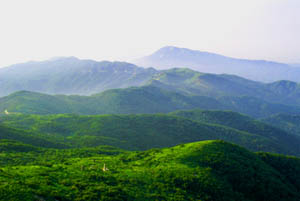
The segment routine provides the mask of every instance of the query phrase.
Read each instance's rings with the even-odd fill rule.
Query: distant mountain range
[[[280,63],[263,61],[259,61],[235,59],[205,52],[195,51],[183,48],[169,47],[164,47],[150,56],[138,60],[136,64],[149,67],[150,68],[142,68],[130,63],[122,62],[117,62],[85,60],[78,59],[74,57],[61,57],[40,62],[29,62],[0,68],[0,96],[5,96],[17,91],[25,90],[50,94],[64,94],[89,95],[101,92],[110,89],[121,88],[125,88],[133,86],[142,86],[151,82],[153,85],[162,83],[155,83],[156,80],[171,79],[173,83],[179,81],[176,87],[177,89],[182,80],[174,80],[174,73],[185,73],[189,80],[183,80],[186,88],[190,81],[192,85],[190,90],[195,90],[195,84],[199,86],[203,85],[202,92],[207,91],[206,87],[207,82],[216,89],[223,87],[233,90],[238,90],[239,85],[233,86],[229,83],[231,79],[235,82],[238,80],[239,84],[251,86],[251,94],[256,94],[257,85],[262,87],[263,83],[255,82],[246,79],[267,82],[276,82],[272,84],[276,88],[281,87],[283,93],[287,87],[290,96],[290,90],[294,91],[300,87],[295,82],[300,81],[300,68]],[[157,70],[154,68],[165,69],[174,68],[178,67],[178,72],[161,70]],[[182,70],[182,68],[187,68],[197,70],[198,74],[194,71]],[[213,75],[208,73],[219,74],[221,75]],[[193,74],[197,77],[192,78]],[[218,83],[213,82],[217,79]]]
[[[111,62],[105,61],[99,62],[91,60],[81,60],[74,57],[68,57],[66,58],[60,58],[39,62],[29,62],[20,64],[16,64],[5,68],[0,68],[0,96],[4,96],[17,91],[24,90],[53,94],[83,94],[87,95],[100,92],[108,89],[119,88],[123,88],[131,86],[139,86],[147,82],[157,71],[152,68],[144,69],[128,63],[122,62]]]
[[[262,60],[255,60],[239,59],[228,57],[222,55],[183,48],[180,48],[172,46],[167,46],[160,49],[152,54],[133,61],[137,65],[147,67],[154,67],[160,69],[167,69],[176,67],[181,68],[188,68],[202,72],[222,74],[224,73],[237,75],[252,80],[264,82],[272,82],[280,80],[288,80],[298,82],[300,81],[300,67],[297,65],[292,66],[287,64]]]

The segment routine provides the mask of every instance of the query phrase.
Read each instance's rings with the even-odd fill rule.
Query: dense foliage
[[[110,147],[101,147],[90,149],[70,149],[66,150],[44,149],[39,148],[9,151],[3,151],[0,156],[1,161],[0,172],[0,192],[1,200],[21,200],[32,201],[41,200],[52,201],[56,200],[60,201],[77,200],[87,201],[92,200],[142,200],[174,200],[231,201],[239,200],[254,201],[266,200],[270,201],[287,200],[296,201],[300,199],[298,174],[300,166],[298,158],[291,158],[274,155],[254,154],[240,147],[220,141],[204,141],[188,144],[183,144],[172,148],[154,149],[142,152],[126,152]],[[0,142],[0,148],[14,142]],[[283,166],[289,167],[290,171],[280,170]],[[103,172],[104,163],[109,170]],[[21,146],[19,143],[15,142],[16,146]],[[281,161],[285,162],[282,166]]]

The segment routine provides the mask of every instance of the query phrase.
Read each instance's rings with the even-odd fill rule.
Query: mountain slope
[[[154,76],[149,82],[150,85],[158,86],[164,88],[171,90],[178,90],[179,92],[191,94],[198,94],[210,96],[235,95],[255,95],[258,93],[263,93],[267,91],[264,87],[264,84],[257,82],[251,81],[237,76],[229,75],[221,75],[202,73],[193,70],[182,68],[173,68],[173,69],[162,71]]]
[[[273,62],[269,61],[259,60],[254,60],[238,59],[227,57],[220,55],[212,53],[193,50],[185,48],[180,48],[172,46],[167,46],[162,48],[150,55],[139,59],[132,62],[140,66],[151,67],[155,67],[161,69],[167,69],[177,67],[185,67],[193,69],[201,72],[210,73],[216,73],[220,74],[224,73],[228,74],[232,74],[244,77],[248,79],[265,82],[272,82],[280,80],[289,80],[299,82],[300,80],[300,68],[290,66],[286,64]]]
[[[300,84],[293,82],[284,80],[266,84],[259,82],[257,82],[233,75],[223,74],[218,75],[214,74],[202,73],[188,69],[177,68],[161,71],[152,78],[148,83],[150,85],[186,94],[190,94],[214,97],[231,96],[243,96],[254,97],[271,103],[275,103],[295,105],[300,105]]]
[[[168,147],[183,143],[192,142],[203,140],[211,140],[220,139],[240,145],[254,151],[264,151],[294,155],[300,155],[300,146],[299,148],[300,139],[292,135],[272,129],[268,132],[255,132],[251,133],[246,130],[244,131],[221,125],[199,122],[185,118],[162,114],[124,115],[61,115],[8,115],[0,119],[1,123],[7,126],[36,132],[43,136],[52,136],[60,139],[66,144],[78,147],[105,145],[115,146],[123,149],[134,150],[144,150],[152,148]]]
[[[157,71],[152,68],[146,69],[135,66],[135,65],[123,62],[111,62],[105,61],[99,62],[91,60],[81,60],[74,57],[70,57],[38,62],[30,62],[21,64],[17,64],[4,68],[0,68],[0,84],[1,88],[0,92],[0,96],[4,96],[14,92],[23,90],[54,94],[83,94],[88,95],[94,93],[98,93],[105,90],[115,88],[125,88],[131,86],[140,86],[150,79]]]

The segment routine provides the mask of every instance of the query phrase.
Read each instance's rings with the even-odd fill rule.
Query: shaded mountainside
[[[69,146],[57,140],[53,137],[49,137],[46,135],[42,135],[30,129],[18,129],[3,125],[0,122],[0,140],[14,140],[27,144],[35,146],[43,147],[48,148],[68,148]]]
[[[4,96],[14,92],[23,90],[54,94],[80,94],[89,95],[94,93],[98,93],[105,90],[115,88],[124,88],[132,86],[141,86],[151,78],[157,71],[152,68],[146,69],[135,66],[135,65],[123,62],[111,62],[105,61],[99,62],[91,60],[81,60],[74,57],[69,57],[39,62],[29,62],[21,64],[17,64],[4,68],[0,68],[0,84],[1,88],[0,92],[0,96]]]
[[[160,69],[167,69],[176,67],[183,68],[190,68],[201,72],[212,73],[221,73],[232,74],[244,77],[248,79],[265,82],[272,82],[280,80],[289,80],[299,82],[300,80],[300,67],[293,67],[286,64],[268,61],[260,60],[254,60],[238,59],[227,57],[220,55],[212,53],[193,50],[185,48],[180,48],[171,46],[167,46],[162,48],[155,52],[151,55],[138,59],[132,62],[140,66],[150,67],[154,67]]]
[[[276,127],[270,125],[241,114],[239,113],[228,111],[212,111],[194,110],[189,111],[177,111],[170,114],[182,117],[201,122],[206,123],[222,125],[228,127],[255,134],[265,137],[269,139],[276,139],[282,145],[289,147],[295,147],[293,148],[299,147],[300,137],[296,136]]]
[[[299,114],[299,110],[300,108],[297,104],[297,106],[281,104],[271,103],[258,98],[246,96],[237,97],[231,96],[224,96],[217,99],[217,100],[222,103],[227,110],[231,110],[237,112],[249,115],[255,118],[258,118],[267,117],[271,115],[280,113],[293,114]]]
[[[16,153],[21,152],[41,152],[42,150],[42,148],[35,146],[33,146],[29,144],[25,144],[19,141],[13,140],[4,139],[0,139],[0,150],[2,153],[5,152],[12,152]],[[6,163],[3,160],[0,164],[2,165]],[[23,139],[18,139],[21,140]]]
[[[82,149],[68,150],[55,150],[38,153],[34,152],[22,152],[23,160],[19,160],[19,153],[4,153],[0,155],[0,161],[7,161],[2,166],[0,173],[0,191],[3,200],[29,201],[40,200],[112,200],[116,201],[131,200],[145,201],[156,200],[171,200],[236,201],[242,200],[249,201],[258,201],[265,200],[272,201],[285,200],[296,201],[300,199],[299,189],[300,162],[299,158],[262,153],[256,154],[238,146],[221,141],[203,141],[187,144],[183,144],[175,147],[160,149],[154,149],[142,152],[121,152],[110,147],[96,148],[90,151]],[[101,171],[104,163],[109,170]],[[6,160],[9,156],[10,160]]]
[[[276,114],[278,115],[273,115],[269,117],[260,120],[262,121],[269,124],[282,129],[292,134],[294,134],[300,136],[300,115],[296,115],[280,114]]]
[[[1,123],[6,126],[36,132],[43,136],[49,137],[53,136],[61,142],[74,147],[93,147],[101,145],[109,145],[130,150],[144,150],[152,148],[170,147],[178,144],[206,140],[211,140],[220,139],[240,145],[254,151],[263,151],[293,155],[300,155],[300,138],[288,134],[283,131],[270,127],[266,132],[262,132],[264,128],[238,130],[237,128],[222,125],[196,121],[181,117],[177,117],[173,115],[157,114],[129,115],[91,115],[87,116],[73,115],[61,115],[8,115],[1,118]],[[251,133],[250,131],[256,131]]]

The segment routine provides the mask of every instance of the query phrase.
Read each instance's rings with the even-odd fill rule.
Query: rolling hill
[[[166,113],[178,110],[199,109],[230,110],[247,114],[253,117],[258,118],[267,117],[279,113],[296,114],[300,114],[300,107],[274,103],[267,102],[258,98],[243,96],[239,97],[233,96],[223,96],[216,98],[205,96],[179,93],[178,91],[171,91],[150,85],[141,87],[134,87],[123,89],[114,89],[90,96],[64,95],[50,95],[33,92],[23,91],[14,93],[8,96],[0,98],[0,110],[3,116],[7,110],[10,113],[39,114],[58,114],[63,113],[86,114],[90,115],[99,114],[127,114],[150,113]]]
[[[114,89],[90,96],[82,96],[50,95],[26,91],[17,92],[5,97],[0,98],[0,111],[5,112],[3,111],[31,114],[54,114],[65,113],[88,114],[113,114],[136,113],[150,113],[169,112],[180,109],[191,109],[195,108],[212,109],[222,109],[223,105],[213,98],[202,96],[186,96],[176,92],[171,92],[156,87],[148,86],[143,87],[135,87],[123,89]]]

